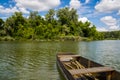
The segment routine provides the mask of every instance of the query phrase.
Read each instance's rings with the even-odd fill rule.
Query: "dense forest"
[[[107,40],[111,39],[110,40],[116,39],[114,40],[119,39],[120,39],[120,31],[109,31],[105,32],[101,32],[101,33],[104,37],[104,39],[109,39]]]
[[[86,22],[84,23],[80,21],[78,21],[78,15],[76,10],[74,9],[70,9],[68,7],[62,8],[56,11],[54,9],[50,9],[46,14],[45,17],[42,17],[38,12],[34,11],[35,12],[30,12],[29,17],[25,18],[21,12],[16,12],[11,16],[5,20],[0,19],[0,39],[4,39],[3,38],[6,40],[7,38],[11,38],[17,40],[25,39],[38,40],[45,40],[43,39],[50,40],[55,40],[53,39],[60,40],[70,40],[68,39],[76,40],[87,39],[85,38],[92,40],[101,40],[108,37],[112,37],[110,36],[106,36],[104,35],[105,33],[98,32],[96,29],[96,26],[91,24],[90,22]]]

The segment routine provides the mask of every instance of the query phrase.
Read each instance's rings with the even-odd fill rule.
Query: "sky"
[[[67,7],[71,8],[75,8],[77,11],[78,16],[79,14],[79,19],[77,20],[84,22],[88,21],[95,25],[97,30],[100,31],[109,31],[120,30],[120,0],[0,0],[0,19],[1,17],[4,21],[5,20],[9,17],[15,12],[22,12],[26,18],[29,15],[30,11],[38,11],[41,16],[44,16],[47,12],[49,9],[53,9],[57,10],[61,8]]]

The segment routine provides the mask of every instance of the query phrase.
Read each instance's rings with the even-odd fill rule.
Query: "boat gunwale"
[[[60,61],[60,58],[59,55],[69,55],[69,54],[72,55],[73,57],[80,57],[87,60],[89,60],[89,59],[87,59],[79,55],[76,55],[68,52],[66,53],[64,52],[63,53],[61,52],[56,55],[57,56],[57,63],[59,66],[58,66],[62,72],[66,80],[77,80],[74,78],[73,79],[68,79],[68,75],[66,75],[66,73],[64,72],[63,67],[67,70],[67,71],[70,74],[70,76],[72,76],[73,77],[72,74],[68,71],[68,69],[65,68],[65,66],[61,67],[60,62],[63,65],[62,61]],[[117,74],[117,76],[119,76],[120,72],[117,71],[115,69],[114,72],[115,74]],[[91,62],[93,62],[94,64],[98,64],[99,66],[105,66],[95,62],[94,61],[90,60]],[[114,76],[115,80],[119,80],[120,79],[120,77],[117,78],[117,79]],[[111,80],[114,80],[114,79],[111,79]],[[75,56],[74,55],[75,55]],[[115,76],[115,75],[114,75]]]

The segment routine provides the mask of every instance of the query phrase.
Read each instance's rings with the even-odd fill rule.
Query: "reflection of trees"
[[[55,64],[56,60],[55,59],[55,54],[57,49],[55,49],[55,46],[57,46],[50,43],[40,43],[34,42],[36,43],[31,43],[27,42],[29,43],[20,43],[20,45],[15,46],[16,48],[15,47],[15,52],[13,53],[16,53],[11,55],[14,56],[14,61],[17,61],[14,63],[15,69],[16,67],[16,72],[18,73],[17,77],[26,79],[39,79],[41,77],[47,77],[42,73],[46,73],[44,74],[49,75],[50,79],[51,78],[56,76],[51,76],[51,75],[56,73],[54,71],[56,67]]]
[[[78,48],[78,42],[66,41],[68,42],[61,42],[60,45],[60,50],[61,48],[60,52],[70,52],[77,53],[78,51],[79,46]]]
[[[30,79],[34,79],[38,80],[41,79],[45,80],[50,79],[55,79],[59,76],[56,67],[56,53],[59,52],[65,51],[68,52],[77,52],[78,48],[78,42],[71,42],[67,41],[69,42],[12,42],[6,43],[6,46],[2,47],[4,49],[3,51],[0,47],[0,53],[6,53],[4,54],[0,54],[0,60],[4,58],[6,62],[5,63],[3,61],[3,64],[5,64],[6,69],[3,70],[10,74],[9,76],[5,73],[6,74],[6,78],[13,78],[18,80],[21,79],[26,80]],[[3,66],[2,68],[0,63],[0,65],[1,69],[0,70],[3,69]],[[1,70],[0,72],[0,74],[1,74]],[[3,76],[4,75],[0,75],[1,76]],[[1,80],[3,80],[2,78]],[[1,47],[1,44],[0,46]],[[4,57],[1,57],[2,56]]]

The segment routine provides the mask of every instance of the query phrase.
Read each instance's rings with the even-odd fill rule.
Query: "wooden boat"
[[[93,61],[87,59],[78,55],[76,55],[69,53],[65,53],[61,52],[63,53],[58,53],[57,56],[57,63],[58,67],[61,71],[66,80],[120,80],[120,72],[118,72],[115,70],[113,68],[104,66]]]

